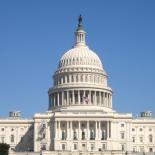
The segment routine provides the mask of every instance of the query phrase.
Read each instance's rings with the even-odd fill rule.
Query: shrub
[[[8,155],[9,149],[10,146],[8,144],[0,143],[0,155]]]

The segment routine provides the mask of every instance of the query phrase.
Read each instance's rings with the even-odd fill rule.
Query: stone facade
[[[86,33],[83,29],[81,20],[80,20],[75,34],[76,38],[75,46],[63,55],[59,62],[59,66],[53,77],[54,85],[48,90],[49,100],[49,104],[48,111],[44,113],[36,113],[32,119],[22,119],[20,116],[20,112],[14,112],[10,113],[10,117],[5,119],[0,118],[0,142],[10,144],[10,154],[14,155],[23,153],[14,153],[21,151],[34,151],[28,154],[39,154],[41,150],[43,155],[54,154],[86,154],[86,155],[95,153],[96,154],[129,154],[132,152],[155,152],[155,119],[150,111],[142,113],[140,117],[134,118],[131,113],[125,113],[125,114],[116,112],[112,107],[112,90],[108,84],[108,76],[99,57],[85,44],[85,37]]]

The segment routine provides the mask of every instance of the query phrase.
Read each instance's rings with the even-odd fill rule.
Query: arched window
[[[81,64],[83,60],[81,56],[80,60],[80,64]]]
[[[73,57],[73,66],[75,63],[75,59]]]
[[[88,82],[88,77],[89,76],[85,75],[85,82]]]
[[[61,84],[61,77],[59,77],[59,84]]]
[[[95,58],[94,61],[94,66],[96,62],[95,63]]]
[[[98,76],[97,82],[100,83],[100,77]]]
[[[65,83],[65,77],[63,75],[62,79],[63,77],[63,83]]]
[[[77,58],[76,62],[77,60],[76,64],[79,64],[79,60],[77,56]]]
[[[94,74],[93,83],[96,83],[96,76]]]
[[[76,82],[78,82],[78,75],[76,75]]]
[[[83,75],[81,75],[81,77],[80,81],[83,82]]]
[[[104,83],[104,79],[102,77],[101,79],[101,83],[103,84]]]
[[[67,75],[67,83],[69,83],[69,75]]]
[[[72,78],[71,76],[72,79],[72,82],[74,82],[74,76],[72,74]]]
[[[153,136],[151,135],[149,135],[149,142],[152,143],[153,141]]]
[[[91,84],[91,75],[89,75],[89,81]]]

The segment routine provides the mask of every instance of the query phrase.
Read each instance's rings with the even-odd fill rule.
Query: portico
[[[66,120],[58,120],[58,118],[55,122],[55,132],[56,130],[55,139],[55,143],[58,144],[54,146],[58,147],[57,146],[65,145],[63,144],[66,143],[65,147],[65,151],[69,149],[67,145],[70,145],[70,143],[76,143],[79,145],[86,143],[87,145],[91,143],[97,142],[101,144],[104,142],[105,142],[110,139],[111,135],[111,121],[107,120],[106,121],[96,120],[86,119],[88,120],[70,120],[72,119]],[[62,148],[63,147],[59,147],[60,151]]]

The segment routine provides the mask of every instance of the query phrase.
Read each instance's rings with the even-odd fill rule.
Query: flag
[[[88,105],[89,100],[90,99],[86,96],[83,96],[83,102],[86,102]]]

